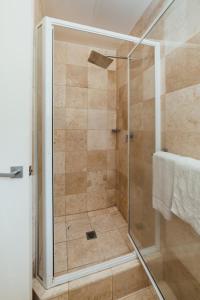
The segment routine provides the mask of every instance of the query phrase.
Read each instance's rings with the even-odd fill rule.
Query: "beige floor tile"
[[[112,274],[109,269],[105,271],[101,272],[73,281],[69,283],[69,300],[111,300],[112,298]]]
[[[67,227],[67,239],[68,241],[71,240],[83,238],[86,238],[86,232],[91,231],[92,228],[91,227],[90,222],[89,224],[88,219],[82,218],[84,219],[77,220],[77,219],[69,221],[66,223]]]
[[[92,240],[88,240],[85,238],[81,239],[78,239],[69,241],[67,246],[68,248],[68,268],[70,269],[86,265],[93,263],[97,263],[101,261],[102,261],[102,255],[100,251],[98,246],[97,239]]]
[[[102,214],[90,218],[92,227],[97,233],[98,234],[113,230],[115,229],[115,226],[110,215],[106,214]]]
[[[111,207],[109,207],[108,210],[109,214],[110,214],[114,213],[119,212],[118,208],[115,206]]]
[[[130,250],[131,251],[135,250],[134,249],[134,248],[128,237],[128,227],[126,226],[119,228],[119,231],[122,237],[126,243]]]
[[[113,258],[119,256],[123,255],[130,252],[128,247],[123,239],[120,234],[118,230],[112,230],[114,231],[109,231],[104,233],[100,235],[98,235],[98,242],[102,252],[103,252],[104,258],[105,260]]]
[[[121,228],[122,227],[127,226],[127,222],[125,220],[122,216],[121,213],[117,212],[119,213],[112,213],[111,215],[113,222],[117,228]]]
[[[59,243],[55,245],[54,250],[54,271],[55,273],[59,273],[62,272],[67,271],[67,247],[66,242],[62,243]]]
[[[65,217],[66,223],[73,220],[87,219],[89,223],[88,213],[84,212],[86,213],[81,213],[70,215],[69,215]]]
[[[135,260],[134,261],[126,263],[122,265],[112,268],[113,278],[113,300],[117,299],[116,300],[143,288],[149,285],[149,282],[147,277],[139,261]]]
[[[62,223],[58,223],[54,224],[54,243],[56,243],[65,242],[66,240],[66,226],[64,222]]]
[[[106,209],[100,209],[88,212],[88,216],[91,217],[93,217],[101,215],[109,214],[109,209],[105,208]]]

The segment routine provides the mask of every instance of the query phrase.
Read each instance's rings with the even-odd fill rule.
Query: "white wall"
[[[32,116],[31,112],[32,106],[32,64],[33,42],[33,13],[34,13],[32,0],[1,0],[0,3],[0,172],[8,172],[11,165],[24,165],[24,179],[6,179],[0,178],[0,299],[5,300],[31,300],[31,225],[32,221],[31,216],[31,177],[28,176],[28,167],[31,163],[31,144],[32,136],[31,132]]]

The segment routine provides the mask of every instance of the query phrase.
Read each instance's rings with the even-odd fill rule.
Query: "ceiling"
[[[130,33],[131,30],[152,0],[41,0],[43,9],[43,13],[44,15],[82,24],[87,25],[93,26],[109,30],[127,34]]]

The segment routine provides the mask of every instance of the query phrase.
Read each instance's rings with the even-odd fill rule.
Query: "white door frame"
[[[44,76],[43,81],[45,85],[44,89],[43,100],[44,110],[45,114],[44,118],[43,129],[45,133],[45,137],[43,143],[44,147],[43,158],[44,182],[44,205],[45,211],[43,217],[44,247],[43,245],[44,270],[43,285],[47,288],[73,280],[111,267],[118,264],[129,261],[135,258],[135,253],[132,253],[107,262],[101,263],[91,267],[86,268],[82,270],[56,277],[53,276],[53,207],[52,184],[53,180],[52,176],[53,172],[52,165],[52,149],[53,143],[52,138],[53,134],[52,129],[53,120],[52,111],[53,87],[53,59],[52,61],[53,53],[53,30],[54,26],[59,26],[65,28],[71,29],[107,37],[114,38],[119,40],[132,42],[136,44],[140,43],[151,46],[155,48],[156,62],[158,59],[157,70],[159,75],[159,62],[160,58],[159,53],[159,42],[145,39],[141,40],[140,38],[129,35],[122,34],[94,27],[79,24],[53,18],[48,17],[44,17],[41,23],[37,27],[42,25],[43,31],[43,45],[44,49],[43,56],[43,64]],[[157,87],[156,109],[158,114],[160,113],[159,108],[160,99],[159,91],[159,87]],[[159,118],[156,126],[158,126],[156,135],[160,141],[160,131]]]

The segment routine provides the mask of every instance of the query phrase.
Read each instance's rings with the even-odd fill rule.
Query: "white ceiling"
[[[42,0],[43,14],[47,16],[63,19],[69,21],[92,26],[127,34],[130,33],[131,30],[152,0]]]

